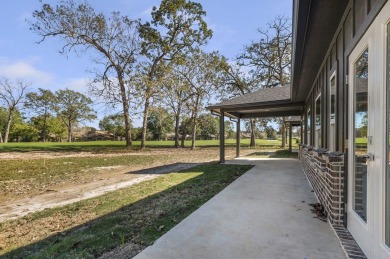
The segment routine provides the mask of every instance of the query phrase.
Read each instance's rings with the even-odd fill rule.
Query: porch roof
[[[264,88],[251,93],[249,93],[207,107],[207,109],[215,113],[219,113],[224,112],[226,116],[233,118],[245,118],[268,117],[291,116],[300,116],[301,114],[304,103],[302,102],[292,102],[290,97],[291,91],[289,85],[284,87]]]
[[[311,88],[326,55],[339,24],[350,0],[328,0],[324,1],[304,0],[293,0],[293,27],[292,56],[292,79],[291,77],[292,86],[291,90],[292,94],[292,100],[297,101],[306,101]]]
[[[289,124],[293,126],[301,126],[301,116],[290,116],[286,118],[285,121],[286,124]]]

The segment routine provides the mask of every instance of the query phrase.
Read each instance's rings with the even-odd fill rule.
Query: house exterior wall
[[[385,172],[388,165],[388,143],[389,136],[385,136],[390,130],[385,131],[390,117],[385,118],[390,112],[381,110],[387,108],[382,102],[386,99],[384,79],[378,71],[382,71],[384,75],[390,68],[390,59],[384,62],[383,54],[390,51],[390,36],[387,36],[387,44],[383,38],[384,25],[388,26],[390,4],[388,0],[350,0],[326,53],[325,57],[308,94],[302,114],[303,127],[304,131],[302,144],[299,151],[299,156],[304,170],[320,202],[324,207],[330,223],[337,227],[346,226],[369,258],[390,258],[390,229],[389,216],[383,216],[386,208],[389,212],[390,202],[385,207],[385,197],[390,198],[389,191],[385,192]],[[371,127],[375,128],[367,137],[367,149],[360,152],[365,154],[372,151],[364,162],[356,162],[364,155],[356,152],[356,129],[356,99],[355,95],[357,83],[354,74],[356,56],[359,57],[364,49],[370,49],[370,56],[367,71],[371,71],[369,88],[370,98],[367,97],[367,109],[371,109]],[[335,134],[330,134],[331,129],[330,102],[330,80],[334,75],[336,79],[335,126]],[[320,138],[314,131],[320,122],[316,119],[316,101],[320,97],[321,103],[321,127]],[[384,243],[384,230],[385,226],[387,233],[386,240]],[[311,120],[306,118],[310,110]],[[371,143],[373,135],[377,142]],[[388,82],[387,91],[389,91],[390,80]],[[387,52],[382,47],[387,46]],[[348,113],[353,117],[348,119]],[[386,101],[390,98],[390,91]],[[306,131],[311,128],[310,134]]]
[[[346,77],[348,69],[348,57],[351,52],[381,9],[388,0],[350,0],[345,11],[342,19],[330,45],[321,67],[317,72],[317,76],[312,85],[311,90],[306,100],[302,115],[302,120],[304,124],[303,129],[311,129],[310,135],[306,130],[303,134],[303,145],[300,151],[302,164],[307,175],[313,186],[321,202],[330,203],[330,200],[322,199],[323,195],[321,190],[326,190],[326,181],[321,179],[320,175],[324,172],[331,172],[332,166],[330,162],[330,167],[322,168],[318,167],[318,163],[313,163],[313,161],[318,161],[321,156],[314,155],[315,151],[313,151],[316,135],[315,103],[318,96],[321,96],[321,134],[320,138],[321,142],[317,148],[324,149],[329,149],[329,141],[334,141],[335,145],[334,151],[338,152],[344,158],[336,164],[344,170],[341,173],[343,178],[343,183],[337,186],[338,190],[333,190],[341,195],[347,189],[344,183],[347,177],[345,173],[347,163],[345,154],[349,151],[346,144],[348,140],[348,85],[346,81]],[[336,77],[336,99],[335,106],[336,110],[335,129],[335,139],[330,140],[329,136],[330,124],[330,112],[328,108],[329,104],[330,78],[334,73]],[[347,195],[342,195],[342,202],[339,206],[343,207],[347,199]],[[309,109],[311,114],[310,125],[307,125],[307,116]],[[326,206],[328,215],[332,215],[333,208]],[[334,223],[343,224],[338,218]],[[339,208],[339,212],[344,212],[344,208]]]
[[[329,133],[329,112],[327,108],[328,104],[330,77],[335,70],[337,82],[336,87],[337,91],[336,96],[336,151],[340,151],[345,152],[347,148],[345,144],[348,137],[348,127],[347,112],[348,104],[347,100],[348,92],[348,87],[345,80],[348,68],[347,59],[349,55],[381,9],[388,0],[350,0],[346,10],[337,30],[329,47],[325,58],[319,71],[317,71],[317,76],[315,80],[312,84],[311,90],[306,100],[306,104],[303,113],[304,118],[310,108],[312,117],[311,126],[310,143],[314,143],[315,133],[314,135],[315,127],[314,110],[316,98],[321,95],[322,114],[321,115],[321,148],[328,148],[329,144],[328,131]],[[305,144],[309,142],[306,131],[304,136]],[[307,128],[307,120],[304,120],[305,128]]]

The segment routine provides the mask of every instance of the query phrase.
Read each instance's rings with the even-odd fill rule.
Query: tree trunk
[[[193,116],[192,135],[191,151],[192,150],[196,149],[195,148],[196,135],[197,121],[198,108],[199,102],[199,96],[197,96],[196,99]]]
[[[252,119],[250,119],[251,136],[250,143],[250,147],[255,147],[255,121]]]
[[[158,141],[161,141],[162,139],[162,128],[163,127],[159,126],[158,131]]]
[[[4,143],[8,143],[9,137],[10,129],[12,122],[13,118],[12,113],[13,115],[13,110],[11,110],[13,109],[9,110],[9,114],[8,116],[6,128],[4,138]]]
[[[70,121],[68,123],[68,142],[72,142],[72,125]]]
[[[148,97],[146,97],[145,102],[143,114],[143,123],[142,130],[141,145],[141,149],[144,149],[146,145],[147,126],[147,118],[150,105],[150,98]]]
[[[180,115],[178,114],[176,114],[175,119],[175,136],[174,138],[175,142],[174,147],[177,148],[179,147],[179,135],[180,119]]]
[[[43,142],[46,142],[46,136],[47,120],[47,115],[45,112],[44,117],[44,122],[42,136]]]
[[[184,125],[184,126],[181,139],[181,147],[184,148],[185,146],[185,137],[187,132],[186,131],[186,126],[188,125]]]
[[[283,117],[282,120],[281,131],[282,139],[282,143],[281,147],[284,148],[286,147],[286,134],[285,121],[285,117]]]
[[[177,148],[179,147],[179,133],[180,121],[181,107],[181,103],[179,103],[177,109],[177,111],[175,117],[175,139],[174,137],[175,142],[174,147]]]
[[[119,72],[117,72],[118,74],[120,88],[121,94],[122,104],[123,108],[123,112],[125,127],[125,135],[126,147],[129,148],[132,146],[131,133],[131,127],[129,111],[129,102],[127,98],[125,85],[124,84],[122,77],[121,77]]]
[[[4,143],[3,142],[2,132],[0,130],[0,143]]]

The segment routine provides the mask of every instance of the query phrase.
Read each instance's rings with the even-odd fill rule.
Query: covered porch
[[[275,117],[286,117],[285,123],[286,123],[289,129],[289,151],[292,152],[292,127],[301,127],[301,120],[302,110],[304,106],[304,102],[295,102],[291,101],[291,89],[288,85],[283,87],[277,87],[260,89],[260,90],[230,99],[214,105],[207,107],[215,116],[219,116],[220,122],[220,163],[225,163],[225,124],[224,126],[225,117],[229,118],[236,123],[236,158],[240,157],[241,137],[241,120],[244,119],[258,118]]]

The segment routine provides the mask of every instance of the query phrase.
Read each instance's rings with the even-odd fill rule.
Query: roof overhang
[[[349,1],[347,0],[328,0],[324,1],[316,0],[293,0],[293,35],[292,54],[292,78],[291,97],[293,101],[300,102],[304,102],[309,94],[314,81],[320,68],[344,13]]]
[[[285,86],[283,87],[265,88],[233,98],[211,106],[206,108],[215,114],[220,114],[223,112],[225,116],[233,118],[248,118],[271,117],[299,116],[301,115],[304,104],[303,102],[292,102],[290,96],[290,86]]]
[[[289,100],[280,101],[264,103],[251,103],[238,105],[216,106],[210,106],[206,108],[210,110],[214,113],[220,114],[223,110],[225,116],[233,118],[246,118],[273,117],[296,116],[301,116],[304,103],[294,103]]]

